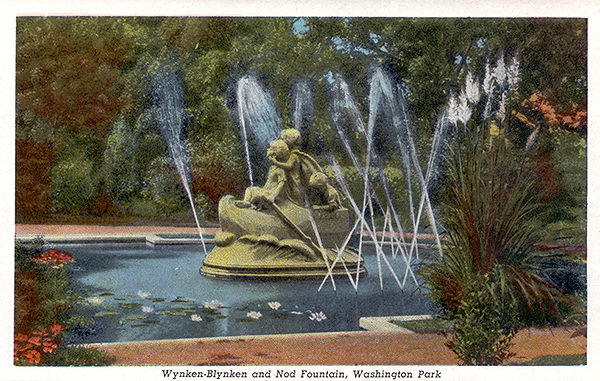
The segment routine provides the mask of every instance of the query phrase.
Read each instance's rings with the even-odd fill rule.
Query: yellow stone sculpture
[[[216,247],[205,257],[201,270],[202,274],[215,277],[261,279],[322,278],[330,273],[334,276],[347,276],[348,271],[355,274],[358,267],[360,275],[367,275],[355,250],[348,247],[340,252],[350,232],[350,211],[343,207],[340,195],[332,185],[320,166],[312,156],[298,150],[300,135],[296,129],[287,129],[282,131],[280,138],[272,142],[266,154],[271,164],[264,187],[247,187],[243,200],[236,200],[232,195],[224,196],[219,203],[219,217],[222,229],[215,237]]]

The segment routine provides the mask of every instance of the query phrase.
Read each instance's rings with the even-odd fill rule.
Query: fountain
[[[328,153],[330,178],[314,157],[299,150],[300,130],[305,128],[303,121],[311,119],[312,108],[310,91],[306,82],[301,81],[296,85],[292,106],[293,129],[282,129],[272,100],[253,77],[245,76],[237,84],[237,112],[242,140],[244,144],[251,186],[247,189],[243,200],[237,200],[232,196],[224,196],[219,202],[219,216],[222,230],[215,238],[216,247],[204,259],[200,272],[208,276],[228,278],[283,279],[323,278],[323,284],[330,276],[335,289],[334,277],[348,277],[356,289],[360,277],[367,274],[361,263],[362,239],[365,232],[370,232],[372,241],[375,242],[380,280],[383,262],[392,273],[397,283],[403,287],[409,276],[418,283],[410,265],[417,247],[416,233],[409,248],[384,171],[383,164],[374,143],[376,118],[383,115],[387,117],[403,166],[407,187],[413,231],[417,232],[422,208],[426,208],[440,256],[442,249],[427,189],[430,174],[423,175],[409,126],[407,109],[403,97],[380,68],[372,74],[368,123],[366,129],[348,86],[339,75],[331,75],[333,124],[352,162],[363,182],[362,208],[355,200],[333,155]],[[263,188],[254,186],[248,141],[252,136],[262,149],[270,142],[266,156],[271,166]],[[381,214],[392,241],[392,258],[399,252],[406,267],[403,282],[395,273],[377,237],[372,233],[378,230],[375,220],[376,211]],[[347,112],[366,147],[363,167],[340,122]],[[413,208],[411,178],[414,172],[421,187],[423,199],[417,217]],[[347,244],[360,230],[358,251]],[[382,185],[384,200],[377,195],[373,186],[374,181]],[[352,211],[342,206],[341,194],[350,202]],[[356,223],[352,225],[351,212],[356,216]],[[338,185],[343,192],[338,191],[333,184]],[[323,151],[329,152],[324,142]],[[443,118],[440,123],[448,124]]]
[[[175,64],[168,62],[160,62],[154,69],[155,71],[151,77],[152,78],[153,98],[155,99],[156,105],[154,112],[155,119],[168,146],[174,163],[191,206],[196,225],[203,247],[206,254],[206,248],[201,227],[193,200],[190,184],[189,166],[186,143],[181,135],[187,118],[184,106],[183,95],[181,81],[173,67]]]

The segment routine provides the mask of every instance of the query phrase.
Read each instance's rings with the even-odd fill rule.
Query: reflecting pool
[[[360,278],[356,291],[348,279],[336,278],[334,287],[330,279],[319,291],[322,280],[300,281],[260,281],[217,279],[200,275],[199,271],[204,255],[201,245],[151,245],[135,244],[101,245],[88,244],[52,246],[73,253],[75,261],[72,266],[74,284],[86,293],[86,302],[80,306],[80,313],[89,319],[74,330],[70,339],[70,343],[91,343],[230,336],[317,332],[359,331],[359,317],[432,314],[436,308],[415,286],[410,279],[402,290],[388,268],[383,265],[380,279],[375,249],[371,247],[362,248],[368,276]],[[403,259],[387,257],[398,277],[402,278],[406,268]]]

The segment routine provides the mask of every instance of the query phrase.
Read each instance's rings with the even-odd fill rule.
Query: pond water
[[[305,281],[256,281],[217,279],[204,276],[199,273],[204,254],[201,245],[100,245],[86,244],[53,246],[73,254],[75,261],[72,266],[75,285],[86,293],[86,302],[80,306],[80,314],[92,319],[73,331],[69,341],[74,344],[169,339],[314,332],[358,331],[360,317],[432,314],[435,308],[410,279],[402,290],[385,266],[382,276],[383,290],[381,290],[377,259],[374,248],[363,249],[365,264],[369,275],[360,279],[357,291],[347,279],[337,278],[335,291],[330,279],[319,292],[321,280]],[[402,258],[388,259],[401,280],[406,269]]]

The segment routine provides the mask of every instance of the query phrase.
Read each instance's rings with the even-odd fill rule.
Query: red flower
[[[66,263],[73,261],[73,255],[67,252],[55,249],[49,249],[49,250],[41,254],[31,257],[31,261],[46,264],[51,265],[55,267],[59,267]]]
[[[16,361],[23,360],[29,363],[36,364],[42,361],[42,353],[51,353],[57,348],[60,340],[59,335],[65,327],[59,324],[53,324],[41,329],[36,329],[27,334],[23,333],[15,333],[14,338],[14,360]]]

